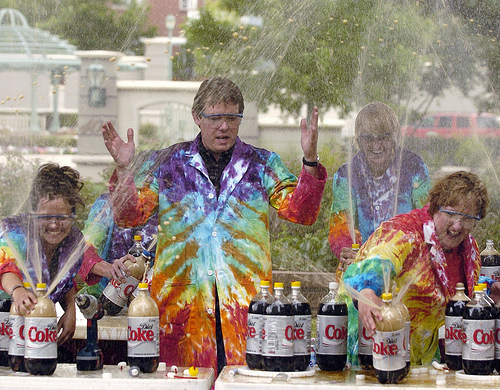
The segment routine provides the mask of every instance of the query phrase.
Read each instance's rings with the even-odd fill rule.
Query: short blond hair
[[[399,121],[396,114],[392,108],[385,104],[380,102],[372,102],[363,107],[356,117],[355,124],[355,144],[359,149],[359,132],[364,129],[367,134],[382,135],[388,133],[392,135],[394,141],[398,144],[400,140],[400,130]]]

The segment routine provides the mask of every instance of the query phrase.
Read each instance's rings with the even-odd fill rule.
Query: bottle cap
[[[360,247],[360,245],[356,243],[354,243],[351,245],[351,249],[356,250],[358,250]]]
[[[337,290],[338,288],[338,282],[329,282],[329,289],[332,290]]]
[[[30,289],[31,287],[30,283],[28,282],[23,282],[23,286],[27,289]]]
[[[148,283],[142,282],[138,284],[138,288],[141,290],[147,290],[148,288]]]
[[[274,288],[277,289],[283,289],[284,285],[282,282],[275,282],[274,284]]]
[[[475,285],[474,288],[475,293],[476,291],[481,292],[483,291],[483,287],[479,285]]]
[[[42,290],[46,289],[46,283],[37,283],[37,290],[40,290],[44,289]]]
[[[142,237],[139,235],[134,235],[134,241],[142,241]]]
[[[291,287],[294,288],[300,288],[301,286],[301,282],[299,281],[292,281],[291,283]]]
[[[392,293],[388,292],[382,294],[382,300],[387,302],[392,301]]]
[[[270,282],[267,280],[261,280],[260,282],[260,286],[264,287],[268,287],[270,286]]]
[[[461,282],[460,282],[456,284],[456,289],[459,290],[464,290],[465,288],[463,283]]]

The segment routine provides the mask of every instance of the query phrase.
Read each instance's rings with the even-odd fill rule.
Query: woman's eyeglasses
[[[447,216],[448,220],[454,224],[456,221],[460,220],[463,226],[467,228],[470,228],[475,226],[476,222],[481,220],[480,215],[478,216],[474,216],[462,213],[449,210],[445,210],[440,207],[439,206],[439,211],[443,213]]]

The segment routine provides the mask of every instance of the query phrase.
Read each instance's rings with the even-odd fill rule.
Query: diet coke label
[[[311,351],[310,338],[311,340],[311,315],[295,315],[294,318],[293,343],[294,343],[294,355],[310,355]]]
[[[25,320],[24,335],[26,344],[25,353],[25,358],[35,358],[50,359],[57,358],[57,318],[53,317],[26,317]]]
[[[463,319],[462,325],[465,335],[465,339],[462,350],[462,358],[465,360],[477,360],[481,361],[494,359],[495,351],[495,345],[494,347],[495,337],[496,323],[495,319],[485,320]]]
[[[24,327],[24,323],[25,317],[18,315],[10,315],[11,329],[12,329],[10,342],[9,345],[9,355],[16,356],[24,356],[25,350]]]
[[[9,317],[9,312],[0,312],[0,351],[8,351],[9,347],[10,335],[12,331],[11,329]]]
[[[128,357],[154,357],[159,356],[159,317],[128,317]]]
[[[397,331],[383,332],[377,330],[373,338],[373,348],[372,352],[373,360],[373,367],[378,370],[383,371],[394,371],[402,369],[406,366],[404,341],[406,329],[405,327]]]
[[[462,327],[462,318],[455,316],[445,316],[445,351],[447,355],[462,356],[462,347],[466,337]]]
[[[315,353],[325,355],[345,355],[347,351],[347,316],[340,316],[318,315],[317,318],[317,349]]]
[[[372,354],[373,344],[373,338],[370,336],[368,336],[366,327],[365,327],[362,322],[360,318],[358,321],[359,338],[358,341],[358,353],[362,355],[370,355]]]
[[[125,282],[121,283],[121,282],[114,279],[110,280],[103,293],[110,301],[121,307],[126,306],[124,305],[128,302],[128,298],[136,288],[140,281],[132,276],[128,276]]]
[[[267,315],[263,317],[263,332],[262,355],[274,357],[278,356],[285,357],[292,357],[294,352],[293,347],[293,316],[277,316]]]
[[[247,322],[247,331],[246,348],[246,352],[252,354],[260,354],[262,346],[262,332],[263,320],[262,322],[263,315],[261,314],[248,313]]]

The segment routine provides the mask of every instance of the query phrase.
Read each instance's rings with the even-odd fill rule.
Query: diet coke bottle
[[[363,369],[367,370],[371,370],[373,367],[373,360],[372,356],[373,344],[373,337],[369,336],[366,328],[361,320],[361,319],[358,315],[358,356],[360,365]]]
[[[483,288],[477,284],[474,288],[474,295],[470,302],[466,304],[463,316],[463,320],[462,324],[465,335],[465,340],[462,350],[462,359],[464,372],[469,375],[488,375],[492,373],[494,368],[494,356],[495,352],[494,341],[495,339],[494,334],[496,327],[496,322],[491,305],[483,299]]]
[[[301,281],[293,281],[291,284],[291,293],[288,297],[292,305],[292,309],[294,317],[294,329],[293,333],[294,355],[294,371],[303,371],[307,369],[311,360],[311,308],[309,303],[305,297],[300,293]]]
[[[25,346],[24,329],[25,317],[17,311],[14,305],[11,305],[10,316],[11,336],[9,344],[9,365],[12,370],[26,372],[26,367],[24,362]],[[25,282],[24,286],[27,290],[30,289],[30,284]]]
[[[139,283],[139,296],[132,301],[128,309],[128,348],[127,353],[129,367],[136,366],[143,372],[148,373],[156,372],[159,362],[159,311],[156,303],[149,295],[147,283]]]
[[[135,263],[129,260],[124,261],[124,265],[127,267],[131,274],[126,279],[124,283],[114,279],[110,280],[100,297],[99,300],[107,314],[111,316],[117,315],[127,303],[129,297],[142,279],[144,275],[146,262],[151,258],[149,252],[145,251],[139,256],[135,258],[136,262]]]
[[[260,281],[260,291],[252,299],[249,305],[247,320],[246,354],[246,360],[247,364],[250,369],[264,369],[264,365],[262,355],[263,323],[263,316],[266,303],[273,298],[269,292],[270,283],[266,280]]]
[[[6,293],[4,298],[0,298],[0,366],[9,366],[8,357],[9,343],[10,339],[11,329],[9,317],[9,313],[11,308],[12,301]]]
[[[396,383],[403,379],[407,373],[406,369],[405,350],[404,343],[406,328],[405,320],[402,314],[392,303],[392,293],[383,293],[382,298],[383,304],[380,310],[383,320],[379,321],[375,318],[376,331],[373,340],[373,352],[372,350],[374,372],[379,382],[383,384],[388,383]]]
[[[500,255],[498,251],[494,247],[493,240],[487,240],[486,244],[486,248],[481,252],[481,266],[480,275],[493,279],[500,282]]]
[[[292,306],[290,302],[283,293],[283,283],[277,281],[274,285],[275,296],[266,303],[263,318],[263,323],[264,333],[262,347],[262,353],[265,370],[286,372],[293,371],[294,366],[293,355],[293,317]]]
[[[33,375],[52,375],[56,369],[57,365],[57,316],[54,303],[45,295],[46,291],[46,283],[38,283],[36,287],[36,296],[37,302],[32,310],[25,318],[25,327],[24,331],[25,341],[25,363],[27,371]]]
[[[140,257],[142,253],[146,250],[142,244],[142,237],[139,235],[134,235],[134,242],[131,248],[129,249],[128,254],[130,254],[135,257]]]
[[[471,300],[465,295],[465,288],[463,283],[457,283],[455,295],[448,301],[445,311],[445,357],[448,368],[452,370],[458,370],[462,369],[462,347],[465,340],[465,335],[462,328],[462,319],[466,304]]]
[[[499,372],[500,374],[500,303],[495,306],[496,312],[496,320],[495,341],[495,368],[498,374]]]
[[[348,316],[347,305],[338,294],[338,282],[329,282],[329,292],[321,301],[318,309],[317,322],[316,353],[316,361],[321,370],[328,371],[342,371],[346,365],[347,357],[347,328]]]

